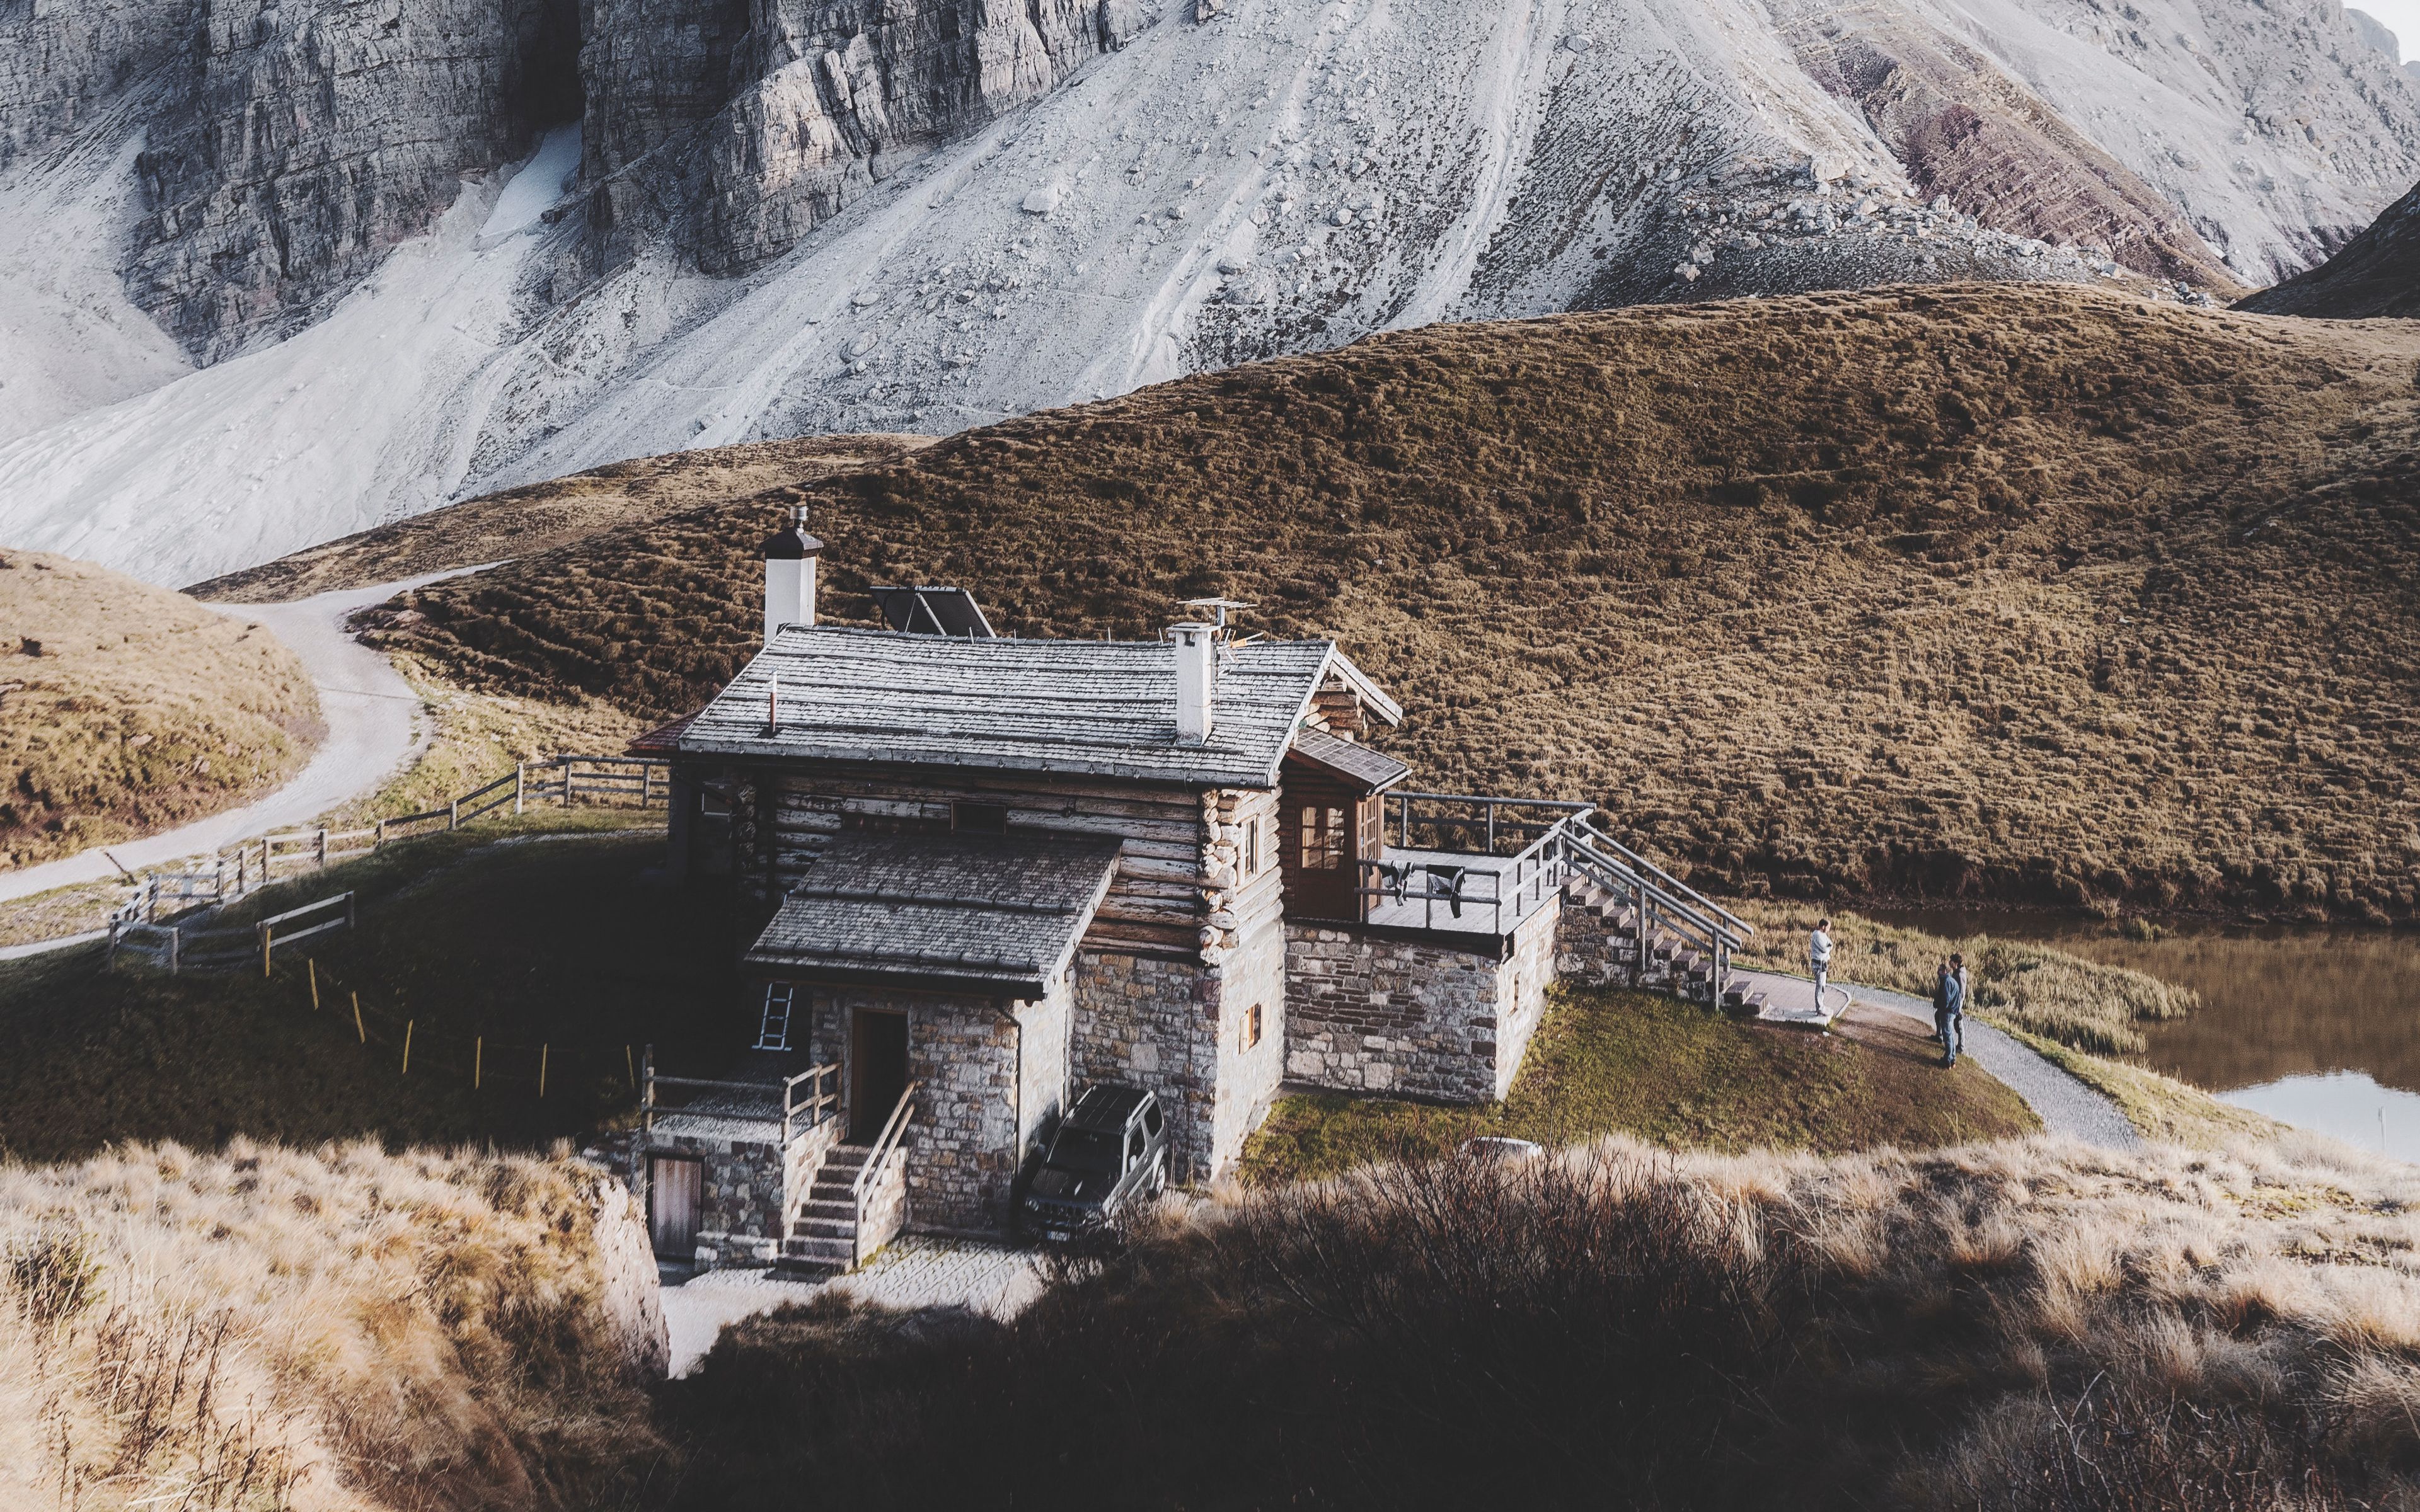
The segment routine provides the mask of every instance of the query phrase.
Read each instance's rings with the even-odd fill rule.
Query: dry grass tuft
[[[696,508],[419,594],[394,633],[473,684],[545,696],[594,695],[649,718],[695,709],[756,645],[761,574],[754,548],[786,504],[804,501],[827,542],[832,615],[869,624],[868,582],[961,582],[1016,633],[1156,634],[1178,599],[1223,587],[1278,634],[1332,633],[1406,702],[1401,746],[1425,786],[1590,798],[1706,886],[1790,896],[1905,895],[2408,919],[2419,906],[2420,799],[2410,780],[2420,742],[2420,458],[2414,329],[2185,311],[2086,290],[1970,285],[1625,310],[1402,332],[966,432],[899,461]]]
[[[169,1507],[249,1509],[601,1508],[635,1504],[661,1449],[644,1425],[643,1332],[616,1320],[600,1229],[632,1223],[620,1194],[571,1165],[476,1155],[386,1154],[368,1142],[301,1151],[237,1141],[213,1156],[174,1145],[125,1146],[74,1166],[0,1167],[0,1504],[14,1509]]]
[[[1169,1214],[1005,1327],[828,1305],[743,1323],[668,1400],[693,1450],[683,1506],[743,1505],[789,1485],[897,1506],[1050,1501],[1070,1486],[1114,1505],[1585,1505],[1629,1508],[1895,1507],[2032,1512],[2153,1507],[2187,1512],[2411,1505],[2419,1492],[2420,1172],[2316,1143],[2209,1154],[2164,1147],[2123,1157],[2041,1138],[1919,1155],[1689,1157],[1617,1140],[1528,1165],[1419,1164],[1257,1196],[1222,1210]]]
[[[320,733],[317,698],[301,662],[262,628],[209,611],[186,597],[69,558],[0,548],[0,870],[24,866],[200,818],[270,788],[300,770]]]

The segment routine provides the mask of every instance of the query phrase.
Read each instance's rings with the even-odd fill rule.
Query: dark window
[[[961,831],[993,834],[1005,833],[1008,811],[1004,805],[960,802],[952,805],[953,828]]]
[[[1261,1004],[1255,1002],[1248,1008],[1243,1017],[1241,1035],[1241,1049],[1251,1050],[1261,1041],[1263,1031],[1263,1012]]]
[[[1301,865],[1305,870],[1317,871],[1336,870],[1342,866],[1344,858],[1345,811],[1341,808],[1307,807],[1301,808]]]
[[[1141,1158],[1145,1148],[1145,1134],[1141,1129],[1136,1128],[1129,1132],[1126,1142],[1125,1164],[1129,1168]]]
[[[1146,1110],[1144,1117],[1145,1129],[1152,1134],[1156,1135],[1160,1131],[1162,1124],[1162,1117],[1158,1106],[1155,1103]]]

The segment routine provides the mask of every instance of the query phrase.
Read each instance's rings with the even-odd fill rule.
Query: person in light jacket
[[[1824,1012],[1823,996],[1834,949],[1833,942],[1828,933],[1829,919],[1819,920],[1808,940],[1808,961],[1814,983],[1814,1001],[1816,1013],[1820,1018]]]

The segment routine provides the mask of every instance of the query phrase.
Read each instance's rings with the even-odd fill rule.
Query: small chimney
[[[765,639],[769,644],[783,625],[813,626],[815,623],[817,561],[824,543],[805,532],[807,511],[804,505],[795,507],[792,523],[765,541],[762,551],[765,566]]]
[[[1178,744],[1196,746],[1206,744],[1213,728],[1218,626],[1203,623],[1181,623],[1170,627],[1169,638],[1174,646],[1176,671],[1176,718]]]

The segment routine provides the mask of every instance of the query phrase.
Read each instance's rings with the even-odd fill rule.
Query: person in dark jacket
[[[1936,972],[1931,993],[1931,1005],[1936,1026],[1933,1037],[1937,1042],[1944,1040],[1946,1016],[1947,1010],[1947,984],[1950,979],[1950,968],[1947,961],[1944,959],[1936,962]]]
[[[1965,1006],[1966,980],[1954,956],[1952,963],[1943,967],[1939,981],[1939,1004],[1935,1014],[1945,1052],[1944,1067],[1954,1067],[1962,1036],[1962,1013]]]

